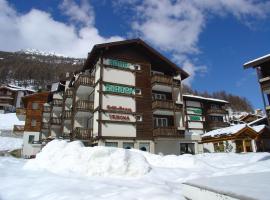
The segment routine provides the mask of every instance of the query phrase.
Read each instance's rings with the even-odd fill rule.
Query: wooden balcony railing
[[[226,109],[219,108],[221,109],[217,108],[211,108],[207,110],[206,113],[209,114],[228,114],[228,111],[224,110]]]
[[[94,107],[93,101],[85,100],[78,100],[76,103],[76,110],[85,111],[93,111],[93,107]]]
[[[88,75],[81,74],[75,82],[75,87],[77,87],[81,85],[88,86],[93,86],[94,84],[94,77],[92,77]]]
[[[51,120],[51,124],[56,125],[60,125],[61,123],[61,118],[56,117],[52,117]]]
[[[74,130],[74,135],[75,139],[86,140],[90,140],[92,136],[92,129],[88,128],[76,127]]]
[[[174,107],[174,102],[170,100],[154,100],[152,103],[152,109],[173,109]]]
[[[262,90],[266,90],[270,89],[270,76],[265,76],[267,77],[262,78],[259,80]]]
[[[70,110],[65,110],[63,114],[63,118],[66,119],[71,119],[72,111]]]
[[[224,128],[230,126],[229,123],[220,121],[207,121],[206,123],[208,128],[210,129],[215,128]]]
[[[42,122],[42,129],[49,129],[49,123],[45,122]]]
[[[154,74],[153,76],[152,74],[151,82],[152,84],[157,83],[172,85],[173,83],[173,78],[169,76],[160,74]]]
[[[52,104],[54,107],[62,107],[63,103],[63,100],[61,99],[53,99]]]
[[[24,127],[26,126],[22,125],[14,125],[13,130],[13,132],[23,132],[24,131]]]
[[[164,136],[168,137],[170,136],[174,137],[178,136],[177,131],[175,127],[157,127],[159,128],[155,128],[153,131],[153,136]]]
[[[67,98],[71,98],[73,95],[73,90],[71,89],[67,89],[64,94],[64,97]]]

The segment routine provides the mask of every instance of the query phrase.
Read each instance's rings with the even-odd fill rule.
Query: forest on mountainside
[[[183,93],[186,94],[190,94],[197,95],[209,98],[215,98],[225,100],[229,102],[232,109],[232,110],[236,112],[241,111],[251,112],[254,110],[252,105],[250,101],[247,98],[232,94],[229,93],[223,90],[210,93],[206,91],[202,92],[200,92],[191,88],[190,86],[184,85],[183,86]]]

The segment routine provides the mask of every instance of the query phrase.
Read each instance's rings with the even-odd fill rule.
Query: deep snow
[[[270,153],[252,153],[244,154],[224,153],[202,154],[201,155],[161,156],[135,150],[125,150],[119,149],[109,150],[105,147],[83,150],[85,147],[80,146],[73,149],[87,152],[93,155],[92,153],[100,150],[106,153],[94,154],[93,160],[101,161],[99,164],[102,169],[102,160],[105,160],[104,165],[114,166],[125,164],[125,158],[133,157],[133,153],[139,154],[145,158],[144,162],[146,166],[150,165],[151,169],[140,176],[133,176],[121,172],[120,175],[112,177],[104,172],[100,175],[91,176],[84,170],[78,171],[64,165],[69,165],[73,166],[74,162],[67,159],[69,156],[70,160],[74,155],[82,157],[75,159],[83,164],[88,163],[90,168],[92,164],[96,167],[95,163],[90,164],[91,156],[86,153],[80,155],[74,151],[66,152],[66,156],[65,160],[60,160],[55,163],[47,161],[52,165],[44,167],[39,166],[44,160],[40,158],[42,162],[37,161],[37,166],[31,165],[35,170],[23,168],[33,162],[31,161],[6,157],[0,157],[0,200],[14,200],[21,199],[30,200],[34,199],[45,200],[58,199],[62,200],[85,199],[104,199],[117,200],[121,199],[140,200],[166,200],[183,199],[181,192],[182,187],[181,183],[190,180],[200,178],[244,174],[249,174],[255,172],[270,172]],[[130,156],[123,156],[118,158],[117,154]],[[108,171],[113,170],[109,167],[105,167]],[[110,158],[113,156],[116,160]],[[79,144],[71,144],[76,146]],[[56,172],[53,168],[57,168]]]
[[[25,123],[25,121],[21,121],[17,118],[16,113],[7,113],[5,114],[0,114],[0,131],[3,130],[13,130],[13,126],[16,125],[24,125]]]
[[[0,151],[10,151],[18,149],[22,149],[23,141],[24,140],[20,138],[4,137],[0,136]]]

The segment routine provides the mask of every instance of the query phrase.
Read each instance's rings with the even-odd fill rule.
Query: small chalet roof
[[[254,131],[258,134],[267,127],[269,130],[269,126],[263,125],[254,126],[252,127],[246,124],[239,124],[237,125],[236,125],[224,128],[214,130],[206,133],[202,135],[202,138],[211,137],[216,137],[223,136],[225,135],[230,136],[234,135],[238,133],[244,129],[250,129]]]
[[[254,68],[259,66],[260,64],[270,61],[270,54],[266,54],[268,55],[265,55],[261,57],[255,59],[247,62],[243,64],[245,65],[243,65],[245,69],[246,68],[254,67]]]
[[[22,100],[23,102],[25,107],[27,106],[27,102],[33,100],[40,100],[47,101],[49,93],[50,92],[45,91],[47,92],[32,93],[34,94],[27,95],[23,97],[22,96]]]
[[[107,43],[99,44],[95,45],[90,52],[83,68],[83,70],[87,69],[88,66],[94,64],[101,53],[103,51],[109,48],[119,46],[137,46],[142,48],[142,50],[144,50],[148,52],[151,56],[158,60],[158,59],[165,63],[178,73],[182,75],[181,76],[182,80],[188,77],[189,75],[188,73],[179,67],[174,63],[160,53],[145,42],[142,40],[138,38],[139,39],[133,39],[120,41]]]
[[[261,118],[257,118],[259,119],[253,121],[247,124],[250,126],[252,126],[259,123],[264,123],[262,122],[267,121],[267,117],[265,116]]]
[[[30,88],[27,88],[14,85],[10,84],[6,84],[8,85],[4,85],[0,86],[0,88],[5,88],[12,91],[27,91],[34,92],[36,91]]]
[[[184,98],[186,97],[188,98],[201,100],[213,102],[217,102],[222,103],[229,104],[229,102],[221,99],[212,98],[208,98],[200,96],[188,94],[184,94],[183,96]]]

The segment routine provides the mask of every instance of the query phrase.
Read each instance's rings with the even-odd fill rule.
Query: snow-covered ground
[[[24,140],[20,138],[4,137],[0,136],[0,152],[3,151],[10,151],[18,149],[22,149],[23,141]]]
[[[25,121],[21,121],[17,118],[16,113],[7,113],[5,114],[0,114],[0,131],[3,130],[13,130],[13,126],[16,125],[24,125],[25,123]]]
[[[219,153],[195,155],[169,156],[161,156],[134,150],[127,150],[103,147],[87,148],[83,147],[80,143],[70,143],[68,146],[65,142],[54,141],[50,148],[45,149],[38,155],[36,160],[26,160],[7,157],[0,157],[0,200],[34,199],[45,200],[58,199],[62,200],[85,199],[104,199],[117,200],[121,199],[140,200],[164,200],[185,199],[182,195],[182,183],[193,179],[209,177],[244,174],[248,174],[256,172],[270,172],[270,153],[251,153],[245,154]],[[55,155],[49,154],[54,152],[62,146],[63,150]]]

